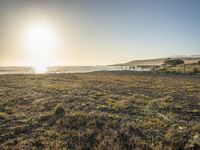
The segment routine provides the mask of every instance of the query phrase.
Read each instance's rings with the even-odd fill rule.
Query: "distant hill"
[[[186,64],[197,63],[199,60],[200,62],[200,55],[195,55],[187,56],[182,55],[178,56],[172,56],[164,58],[151,59],[139,60],[135,60],[125,63],[112,65],[115,66],[121,66],[125,65],[123,66],[127,65],[131,66],[138,65],[148,65],[150,66],[155,65],[159,65],[163,64],[164,59],[169,58],[178,59],[182,59]]]

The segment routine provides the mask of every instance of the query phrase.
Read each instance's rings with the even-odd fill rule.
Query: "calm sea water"
[[[0,74],[27,74],[44,73],[82,73],[86,72],[101,71],[110,71],[121,70],[121,68],[117,66],[61,66],[59,67],[41,67],[37,68],[31,67],[0,67]]]
[[[126,70],[130,70],[127,68],[122,68],[119,66],[59,66],[57,67],[44,67],[40,68],[28,67],[0,67],[0,74],[29,74],[46,73],[82,73],[86,72],[103,71],[113,71]],[[141,70],[141,68],[136,68],[131,70],[138,71],[148,71],[146,70]]]

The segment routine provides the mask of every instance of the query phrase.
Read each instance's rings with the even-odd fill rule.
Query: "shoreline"
[[[95,73],[104,74],[112,74],[121,75],[119,74],[124,75],[143,75],[158,76],[181,77],[185,77],[198,78],[200,77],[200,73],[196,74],[198,73],[164,73],[160,72],[144,71],[135,71],[123,70],[121,71],[99,71],[83,72],[75,72],[69,73],[71,72],[63,73],[15,73],[1,74],[0,72],[0,76],[11,75],[28,75],[26,76],[31,75],[52,75],[67,74],[65,75],[70,74],[97,74]]]

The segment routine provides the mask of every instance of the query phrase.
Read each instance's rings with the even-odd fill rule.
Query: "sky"
[[[144,59],[164,57],[175,55],[189,55],[200,54],[200,0],[0,0],[0,66],[9,66],[46,65],[102,65],[106,65],[126,62],[138,59]],[[52,42],[56,43],[52,48]],[[34,36],[30,33],[35,32]],[[36,30],[37,26],[40,29]]]

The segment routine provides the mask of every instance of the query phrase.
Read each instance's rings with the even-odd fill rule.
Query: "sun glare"
[[[42,66],[48,66],[53,64],[54,60],[54,53],[57,45],[56,44],[56,37],[53,31],[49,26],[42,24],[37,24],[33,26],[31,26],[26,30],[25,37],[26,52],[28,53],[29,58],[28,63],[33,66],[37,66],[35,67],[35,71],[39,73],[42,72],[46,72],[46,71],[45,67],[41,67]],[[40,67],[38,67],[39,65]]]
[[[28,30],[27,35],[27,46],[29,49],[34,51],[34,50],[38,49],[39,50],[47,50],[47,49],[49,50],[54,48],[55,46],[55,40],[53,34],[49,28],[44,26],[35,26],[37,27],[33,27]]]
[[[38,74],[45,73],[48,71],[47,67],[45,66],[35,66],[34,68],[34,72]]]

